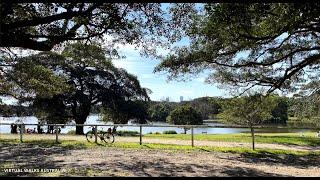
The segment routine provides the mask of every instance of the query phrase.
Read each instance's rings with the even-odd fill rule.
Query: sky
[[[119,53],[125,55],[126,57],[125,59],[117,60],[113,60],[114,66],[126,69],[130,73],[136,75],[142,87],[151,89],[152,93],[148,96],[154,101],[165,100],[168,96],[170,101],[180,102],[180,96],[183,96],[183,100],[191,100],[195,98],[207,96],[220,96],[225,97],[230,96],[226,90],[217,88],[217,85],[209,84],[204,82],[206,75],[204,74],[200,75],[197,77],[188,81],[181,82],[176,80],[168,81],[167,78],[168,74],[163,73],[153,73],[154,68],[161,62],[160,60],[147,58],[140,56],[139,50],[135,50],[134,46],[128,44],[121,47]],[[188,39],[184,39],[175,45],[182,46],[186,45],[189,43]],[[166,55],[169,52],[164,50],[160,54]],[[167,8],[169,4],[162,4],[162,8]],[[202,4],[196,4],[196,8],[201,8]]]
[[[185,81],[180,81],[174,80],[168,81],[168,76],[165,72],[157,73],[153,73],[154,68],[161,62],[159,59],[153,59],[142,57],[139,52],[139,50],[135,50],[134,45],[123,45],[120,49],[119,53],[125,55],[126,57],[125,59],[113,60],[114,65],[117,67],[126,69],[130,73],[136,75],[142,87],[151,89],[152,93],[148,96],[154,101],[165,100],[168,96],[170,101],[180,102],[180,96],[183,96],[183,100],[191,100],[195,98],[206,96],[220,96],[224,97],[228,96],[228,92],[225,90],[217,88],[217,86],[212,84],[208,84],[204,82],[206,75],[204,74],[189,80]],[[188,42],[184,40],[182,44],[186,44]],[[162,54],[166,54],[165,50]]]

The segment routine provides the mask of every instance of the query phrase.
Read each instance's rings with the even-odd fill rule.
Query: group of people
[[[31,133],[29,134],[33,133],[42,134],[44,133],[43,127],[42,129],[41,125],[37,125],[37,129],[35,128],[33,129],[29,128],[25,128],[25,125],[23,124],[16,124],[12,123],[11,126],[11,133],[13,134],[17,134],[19,129],[19,132],[21,128],[23,134],[24,133]],[[54,126],[49,125],[48,128],[47,133],[50,134],[56,133],[56,130],[54,130]],[[61,131],[61,128],[58,128],[58,133],[62,132]]]

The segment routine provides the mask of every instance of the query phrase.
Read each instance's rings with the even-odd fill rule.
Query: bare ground
[[[105,147],[99,147],[88,149],[70,149],[59,147],[55,147],[47,148],[25,144],[11,145],[13,144],[0,144],[0,175],[11,176],[313,176],[317,177],[320,176],[320,156],[308,156],[302,157],[286,155],[263,154],[259,156],[255,156],[248,154],[238,154],[211,152],[177,152],[161,150],[135,149],[128,149]],[[285,149],[305,151],[318,151],[320,147],[283,145],[275,144],[262,144],[258,143],[257,148]],[[250,143],[221,142],[208,141],[195,141],[196,146],[248,147],[252,147]],[[9,173],[3,172],[3,168],[18,168],[22,169],[29,168],[46,168],[59,169],[64,170],[57,173],[45,173],[29,172]],[[167,139],[143,138],[143,143],[157,143],[171,144],[190,145],[192,141]],[[23,139],[55,139],[55,135],[26,135]],[[59,140],[72,140],[85,141],[85,136],[60,135]],[[139,137],[116,137],[116,142],[139,142]],[[19,135],[7,135],[1,134],[1,137],[7,139],[18,139]]]
[[[316,176],[320,176],[320,157],[314,157],[278,156],[270,154],[265,154],[257,157],[249,154],[239,154],[208,152],[179,152],[159,150],[137,149],[126,149],[105,147],[101,147],[86,149],[68,149],[60,147],[55,147],[47,148],[26,144],[12,145],[3,143],[0,147],[0,157],[1,167],[12,168],[46,168],[59,169],[64,170],[57,173],[2,173],[2,175],[17,176],[79,176]]]

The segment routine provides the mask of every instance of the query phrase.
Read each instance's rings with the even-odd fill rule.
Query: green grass
[[[306,132],[308,133],[304,133],[305,137],[300,137],[300,133],[258,133],[255,135],[255,139],[257,143],[271,143],[291,145],[302,145],[316,146],[320,146],[320,138],[316,138],[315,136],[315,132]],[[237,134],[198,134],[194,135],[195,140],[206,141],[210,141],[231,142],[249,142],[249,144],[252,140],[251,135],[248,133],[241,133]],[[149,138],[174,139],[185,140],[190,140],[190,134],[147,134],[143,136]]]
[[[255,151],[250,148],[240,147],[220,147],[204,146],[200,146],[192,147],[187,145],[155,144],[147,144],[139,145],[138,143],[122,142],[118,142],[111,144],[100,144],[90,143],[85,141],[69,140],[65,140],[57,144],[54,140],[26,140],[22,144],[44,147],[56,147],[56,146],[65,148],[70,149],[77,149],[100,148],[120,148],[139,149],[162,150],[185,152],[203,151],[208,152],[236,153],[239,154],[249,154],[254,156],[263,154],[280,155],[308,156],[320,156],[320,152],[299,151],[287,150],[281,150],[263,149],[257,148]],[[0,139],[0,143],[4,145],[12,145],[17,146],[20,144],[19,140],[13,139]]]

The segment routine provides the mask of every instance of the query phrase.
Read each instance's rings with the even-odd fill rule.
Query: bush
[[[139,132],[135,131],[129,131],[123,130],[125,131],[118,130],[120,131],[116,131],[116,134],[119,136],[139,136]]]
[[[163,134],[177,134],[177,132],[173,130],[169,130],[167,131],[163,131]]]
[[[159,132],[155,132],[155,134],[162,134]]]

